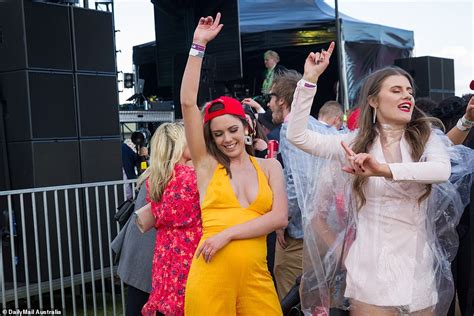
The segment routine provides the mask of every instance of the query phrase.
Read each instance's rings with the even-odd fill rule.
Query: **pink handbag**
[[[155,226],[155,218],[152,213],[151,208],[151,203],[149,203],[144,206],[135,212],[135,217],[136,217],[135,221],[137,226],[142,233],[144,233],[148,231]]]

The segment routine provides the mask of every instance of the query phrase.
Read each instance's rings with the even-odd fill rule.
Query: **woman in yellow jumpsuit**
[[[239,315],[282,315],[281,309],[274,286],[266,264],[266,235],[274,230],[287,226],[287,201],[283,173],[278,161],[274,159],[260,159],[252,157],[252,141],[248,135],[248,126],[243,109],[239,101],[228,97],[221,97],[207,104],[204,112],[204,122],[196,104],[202,60],[206,44],[218,34],[222,27],[219,13],[214,21],[213,17],[201,18],[194,34],[193,43],[181,86],[181,103],[187,140],[193,162],[197,175],[203,223],[203,235],[193,260],[187,282],[185,298],[185,315],[220,315],[226,316]]]

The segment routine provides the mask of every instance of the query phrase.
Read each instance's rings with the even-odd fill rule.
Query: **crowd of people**
[[[325,50],[310,53],[304,63],[304,74],[278,66],[279,55],[269,50],[264,56],[267,73],[261,90],[270,96],[268,104],[260,104],[251,98],[240,100],[223,96],[209,102],[200,109],[197,104],[201,68],[206,46],[217,36],[223,27],[219,12],[216,17],[201,17],[196,28],[181,87],[182,122],[162,124],[151,138],[150,167],[138,178],[137,214],[130,218],[113,244],[114,251],[119,254],[118,274],[128,286],[126,315],[282,315],[288,311],[287,302],[295,302],[306,315],[327,315],[347,311],[352,315],[445,315],[452,312],[455,290],[451,264],[457,253],[457,226],[469,201],[474,153],[463,145],[474,122],[474,97],[462,103],[463,111],[456,114],[459,120],[448,124],[420,110],[414,101],[414,79],[401,68],[387,67],[371,73],[363,82],[350,126],[344,123],[344,110],[337,101],[328,101],[320,108],[318,119],[309,116],[319,79],[329,65],[334,43]],[[146,211],[152,214],[154,228],[143,234],[136,223]],[[268,159],[268,140],[279,141],[278,159]],[[265,131],[260,120],[270,115],[275,128]],[[473,306],[458,288],[459,306]]]

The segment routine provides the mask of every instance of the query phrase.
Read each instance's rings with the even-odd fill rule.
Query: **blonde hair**
[[[279,54],[276,52],[271,50],[267,50],[264,54],[264,58],[270,57],[271,58],[272,58],[277,62],[281,61],[280,60]]]
[[[178,123],[164,123],[156,130],[151,140],[151,148],[150,165],[146,171],[140,176],[137,182],[138,188],[148,177],[149,183],[149,196],[151,200],[157,202],[161,200],[164,190],[173,176],[175,164],[181,159],[186,147],[186,141],[184,131],[184,125],[180,122]]]

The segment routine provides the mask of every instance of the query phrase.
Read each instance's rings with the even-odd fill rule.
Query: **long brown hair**
[[[217,160],[217,162],[221,164],[225,169],[230,178],[232,178],[232,174],[230,168],[230,161],[229,157],[222,152],[217,146],[214,139],[210,126],[211,120],[204,124],[204,136],[207,152]],[[252,145],[245,144],[245,149],[248,154],[254,156],[254,150]],[[233,116],[238,119],[242,123],[244,130],[248,126],[248,122],[240,117],[235,115],[229,114]],[[215,105],[217,111],[224,106],[220,103],[214,103],[209,110],[211,113]]]
[[[410,74],[398,67],[386,67],[371,74],[366,78],[359,95],[358,106],[360,109],[360,114],[358,120],[359,131],[356,137],[352,143],[352,148],[355,153],[369,152],[378,134],[373,122],[374,108],[369,105],[369,100],[378,95],[385,79],[390,76],[399,75],[406,77],[414,89],[414,81]],[[431,128],[433,124],[442,126],[442,123],[437,119],[429,117],[415,106],[411,120],[407,125],[405,131],[404,136],[410,148],[410,152],[411,156],[414,161],[419,161],[424,151],[427,142],[431,134]],[[356,196],[358,209],[365,205],[366,199],[362,189],[369,179],[363,176],[356,176],[352,186]],[[425,192],[419,198],[419,203],[428,197],[431,191],[431,185],[427,183]]]

